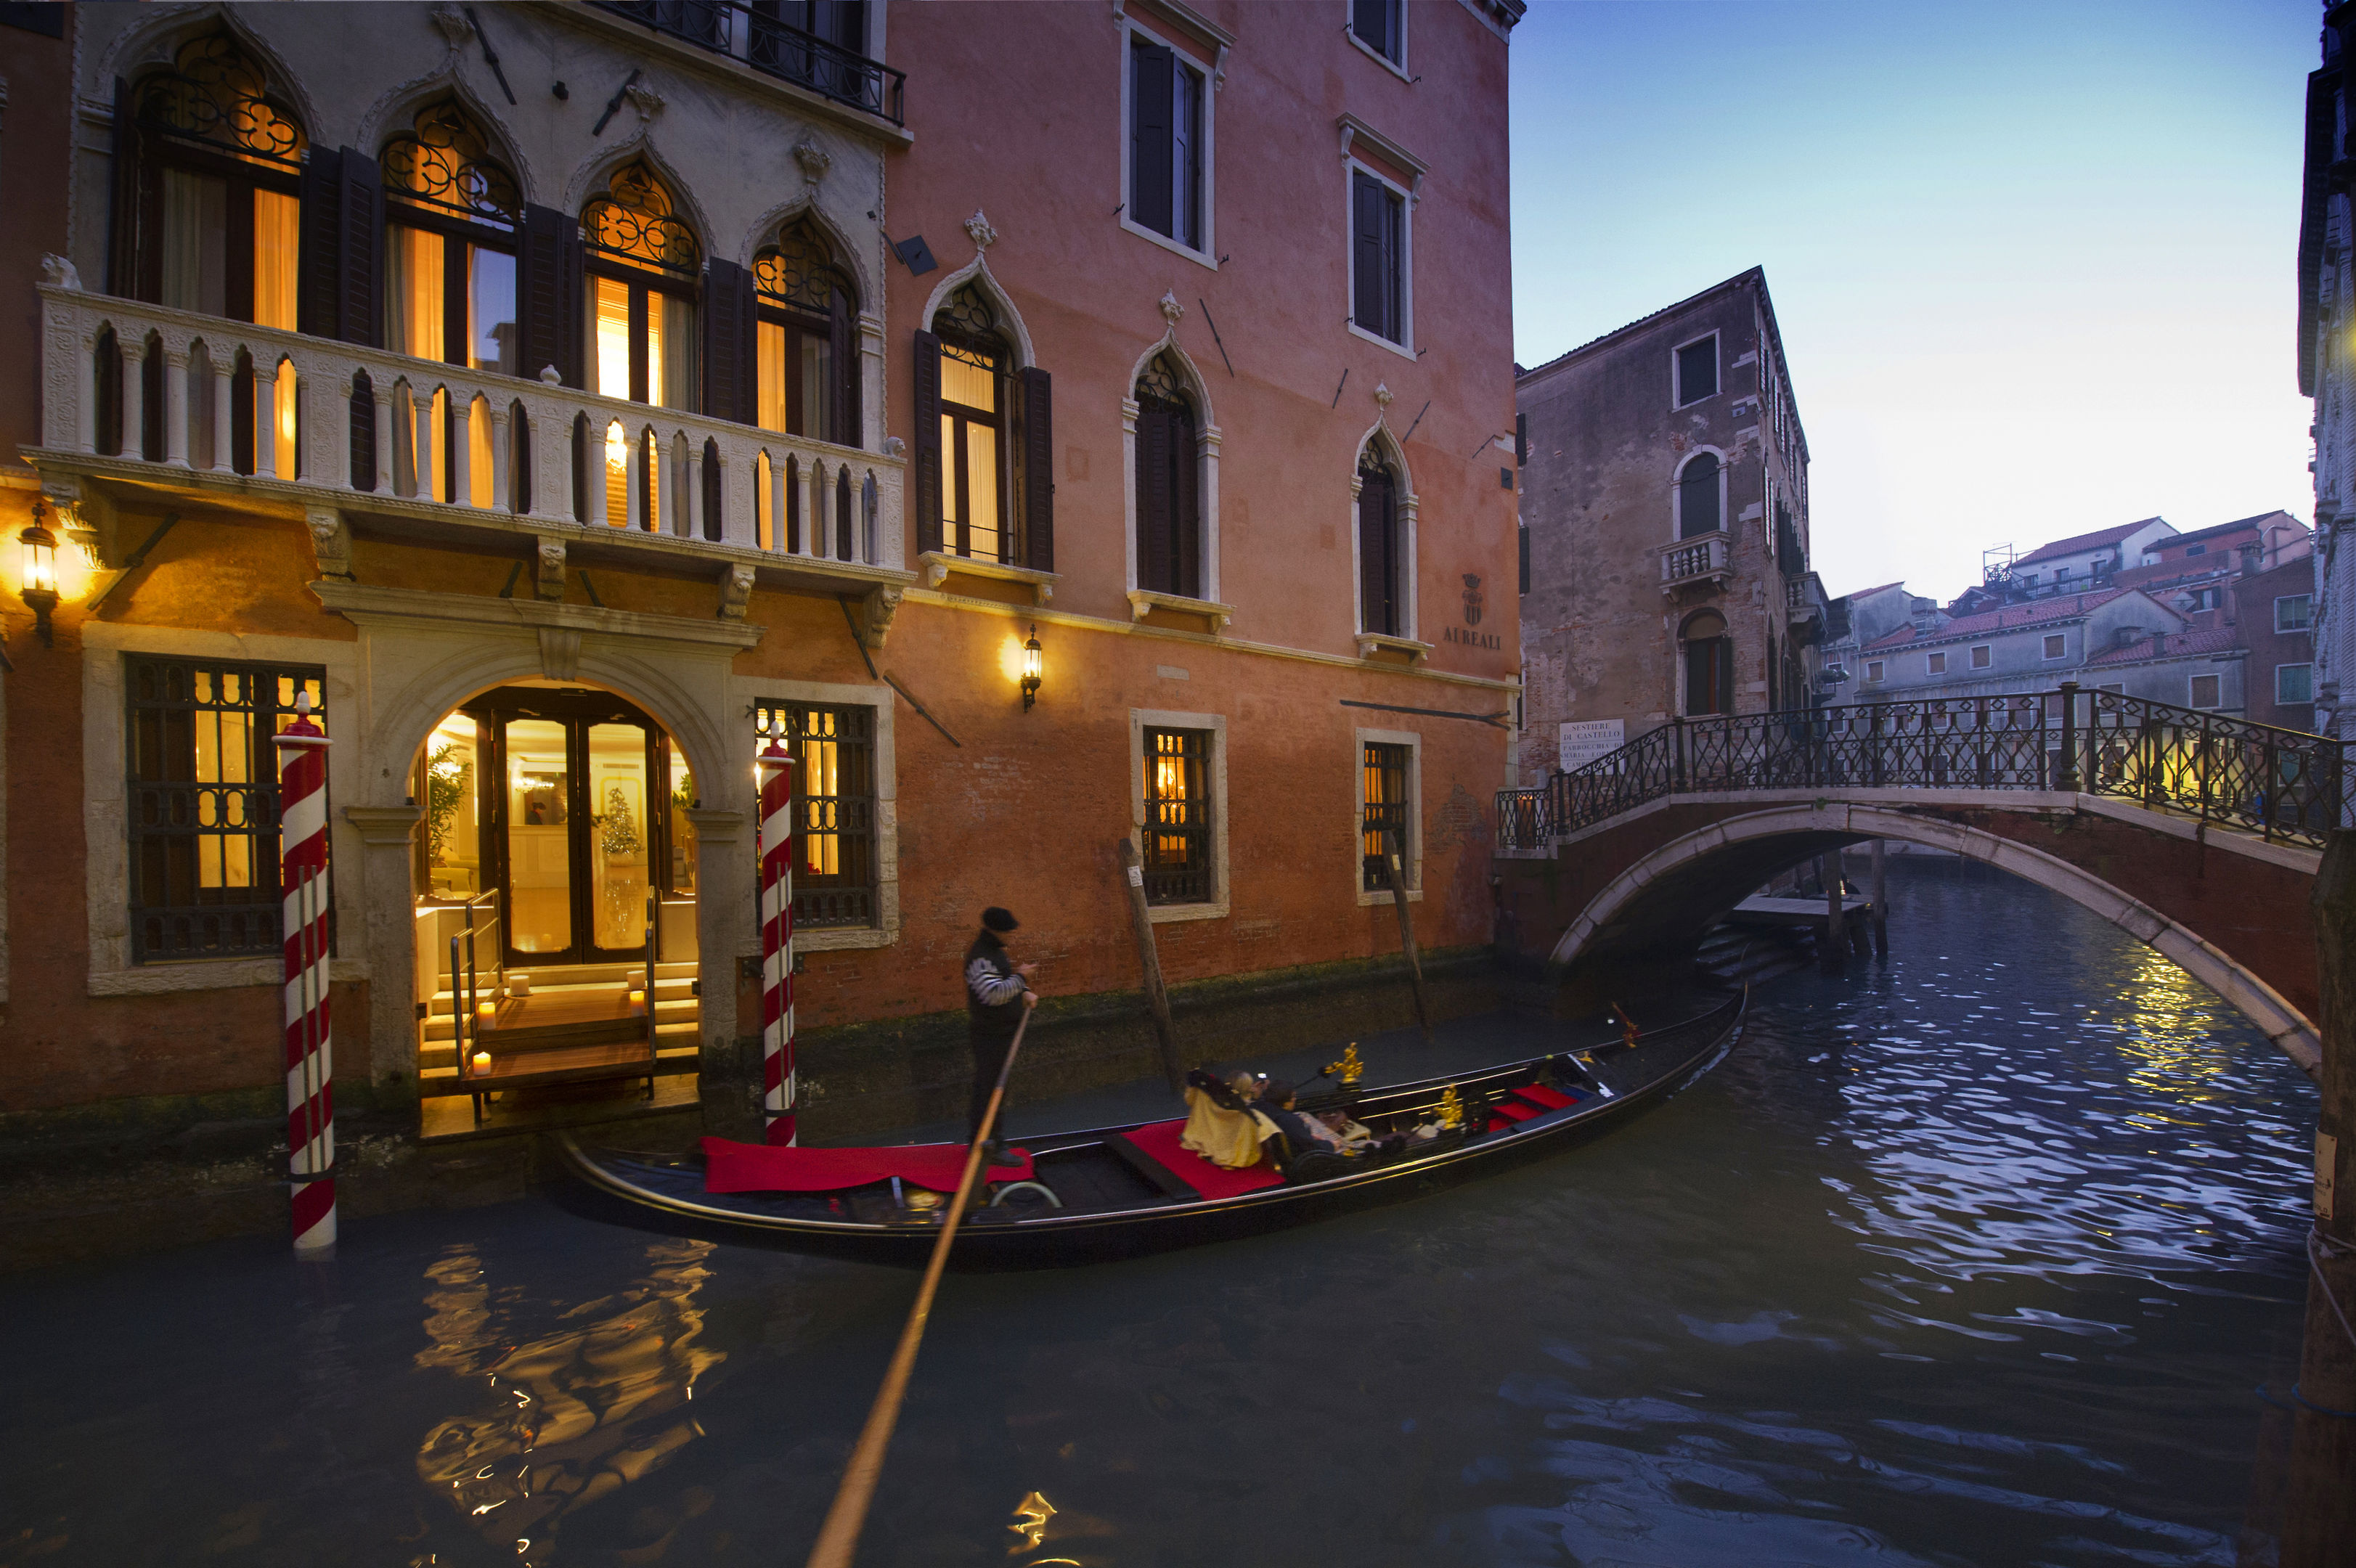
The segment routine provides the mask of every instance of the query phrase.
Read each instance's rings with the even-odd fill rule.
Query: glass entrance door
[[[660,796],[668,769],[668,737],[650,718],[616,696],[594,691],[508,688],[488,694],[468,708],[493,745],[492,769],[500,785],[482,792],[491,816],[482,837],[505,911],[506,963],[515,966],[650,961],[658,872],[668,862],[669,827]]]

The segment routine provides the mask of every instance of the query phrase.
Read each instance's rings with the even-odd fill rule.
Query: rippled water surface
[[[1737,1053],[1682,1097],[1601,1144],[1436,1198],[1285,1235],[1087,1271],[948,1281],[884,1480],[862,1563],[1188,1564],[2229,1564],[2263,1477],[2259,1384],[2296,1358],[2299,1210],[2313,1090],[2223,1003],[2107,926],[2025,883],[1903,876],[1893,958],[1858,978],[1774,982]],[[799,1563],[915,1284],[903,1273],[632,1234],[535,1203],[350,1223],[336,1263],[296,1270],[276,1243],[222,1243],[128,1265],[12,1280],[0,1293],[6,1419],[0,1438],[0,1563]]]

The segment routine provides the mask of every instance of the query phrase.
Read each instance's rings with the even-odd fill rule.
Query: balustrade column
[[[434,396],[431,392],[418,393],[413,389],[410,396],[413,405],[412,450],[416,498],[428,501],[440,499],[434,474],[433,453]]]
[[[255,436],[254,476],[276,477],[277,407],[276,388],[279,368],[273,361],[266,368],[258,359],[254,366],[253,380],[255,401],[253,426]]]
[[[452,503],[463,507],[472,507],[471,449],[472,400],[454,390],[448,394],[451,411],[449,464]]]
[[[395,493],[393,404],[400,395],[397,387],[389,386],[373,395],[372,403],[375,494],[388,497]]]
[[[586,491],[581,509],[582,520],[586,524],[605,525],[608,521],[610,467],[608,458],[610,428],[590,426],[587,433],[583,467]]]
[[[232,356],[227,358],[214,356],[211,362],[215,393],[212,399],[212,469],[220,473],[233,470],[233,423],[234,363]]]
[[[177,352],[167,349],[165,353],[165,388],[164,411],[166,443],[165,462],[175,466],[188,468],[187,391],[190,355],[184,347]]]
[[[789,482],[787,466],[772,452],[770,466],[769,502],[771,510],[771,549],[783,554],[787,549],[787,492]]]
[[[121,376],[120,454],[128,460],[145,457],[145,429],[144,364],[147,347],[144,339],[134,341],[118,332],[117,342]]]
[[[488,421],[488,440],[492,468],[492,509],[513,513],[515,509],[512,478],[511,425],[514,414],[512,410],[502,411],[486,402],[485,416]]]
[[[626,527],[642,528],[653,519],[644,504],[648,490],[647,443],[642,435],[628,439],[626,462]]]
[[[681,537],[701,539],[703,535],[704,490],[701,480],[703,458],[700,451],[690,444],[680,477],[683,482],[686,494],[684,505],[679,508],[679,519],[672,531]]]

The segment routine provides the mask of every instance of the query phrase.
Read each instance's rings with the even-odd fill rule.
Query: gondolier
[[[974,1073],[969,1110],[969,1143],[978,1136],[989,1102],[1015,1032],[1027,1008],[1036,1006],[1038,997],[1028,983],[1036,965],[1012,963],[1003,936],[1018,929],[1019,923],[1007,909],[993,906],[983,911],[980,931],[965,955],[964,975]],[[992,1163],[1002,1159],[1003,1139],[993,1138]]]

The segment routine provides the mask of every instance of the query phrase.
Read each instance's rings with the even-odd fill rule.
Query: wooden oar
[[[1026,1007],[1010,1046],[969,1155],[962,1179],[945,1219],[910,1316],[808,1563],[808,1568],[850,1568],[871,1503],[950,1248],[981,1170],[986,1148],[1000,1113],[1011,1071],[1033,1010]]]

